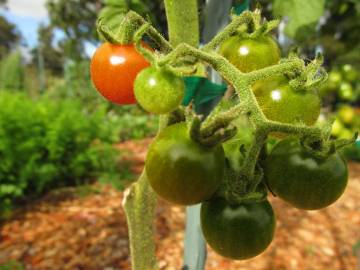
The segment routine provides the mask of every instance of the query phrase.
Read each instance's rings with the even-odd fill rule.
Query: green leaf
[[[325,3],[325,0],[308,1],[298,0],[274,0],[273,10],[274,16],[279,17],[288,17],[289,21],[285,29],[285,33],[290,37],[298,41],[304,40],[305,39],[314,32],[319,19],[323,15]]]

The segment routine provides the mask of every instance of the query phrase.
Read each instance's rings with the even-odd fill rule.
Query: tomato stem
[[[124,206],[128,224],[132,266],[133,270],[154,270],[159,269],[156,259],[155,252],[155,245],[153,235],[153,221],[155,217],[156,196],[148,181],[144,170],[138,181],[129,188],[126,192],[127,196],[124,199]],[[189,0],[175,1],[165,0],[165,3],[168,19],[170,38],[170,43],[165,40],[151,25],[146,32],[160,47],[161,51],[165,53],[172,50],[172,46],[177,44],[177,42],[185,42],[197,46],[199,41],[198,9],[196,0]],[[129,23],[128,32],[124,33],[122,41],[126,43],[135,33],[142,24],[143,26],[146,22],[143,18],[134,12],[129,12],[124,23]],[[159,132],[168,125],[169,115],[161,115],[159,123]],[[139,49],[143,53],[148,53]]]

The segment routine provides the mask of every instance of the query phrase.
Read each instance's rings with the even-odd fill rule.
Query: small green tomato
[[[154,67],[149,67],[140,72],[136,78],[134,88],[134,92],[137,102],[147,111],[156,114],[165,114],[174,111],[181,103],[183,99],[185,90],[185,85],[182,79],[166,69],[158,69]]]

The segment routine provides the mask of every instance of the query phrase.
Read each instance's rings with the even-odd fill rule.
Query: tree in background
[[[20,35],[17,30],[15,25],[9,22],[5,17],[0,15],[0,58],[3,58],[10,50],[10,48],[14,46],[19,40],[20,39]]]
[[[360,32],[358,31],[360,28],[360,1],[354,0],[327,0],[326,5],[327,15],[326,13],[327,22],[321,28],[320,42],[324,47],[329,59],[332,59],[339,64],[350,63],[360,69]]]
[[[43,58],[44,66],[49,71],[54,75],[61,75],[63,71],[63,61],[64,61],[62,48],[61,48],[56,44],[54,44],[54,28],[48,24],[48,26],[41,24],[38,29],[38,43],[37,47],[33,49],[32,54],[33,52],[33,62],[38,61],[39,53],[41,53]]]
[[[9,52],[11,47],[15,45],[19,40],[20,39],[20,35],[16,28],[16,26],[8,21],[4,16],[0,15],[0,59],[1,59]],[[0,0],[0,9],[2,8],[6,8],[7,0]]]
[[[95,27],[96,15],[101,7],[102,1],[98,0],[93,1],[85,0],[48,0],[46,4],[50,19],[50,25],[64,32],[65,37],[61,42],[66,57],[70,58],[76,61],[80,60],[85,57],[84,52],[84,42],[87,41],[93,43],[97,41],[97,36]]]
[[[283,18],[286,22],[285,33],[287,37],[295,41],[300,46],[304,53],[311,57],[314,55],[315,49],[320,46],[324,49],[324,53],[326,56],[327,65],[331,66],[337,63],[341,64],[346,63],[350,63],[355,65],[360,65],[360,54],[358,53],[360,49],[360,33],[358,30],[360,27],[360,2],[357,0],[323,0],[313,1],[291,0],[286,1],[278,0],[260,0],[256,1],[252,1],[253,8],[258,4],[263,7],[263,11],[267,18]]]
[[[165,12],[164,5],[162,0],[47,0],[46,6],[49,14],[51,26],[64,32],[65,36],[61,43],[66,57],[76,61],[76,62],[87,57],[84,54],[84,43],[89,42],[93,44],[99,43],[99,37],[96,31],[96,21],[100,11],[100,17],[107,21],[107,25],[114,29],[119,25],[123,17],[130,9],[135,11],[144,16],[148,16],[153,23],[165,34],[167,27],[165,19]]]

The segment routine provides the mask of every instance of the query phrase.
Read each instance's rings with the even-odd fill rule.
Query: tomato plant
[[[270,120],[286,123],[296,124],[303,123],[307,125],[311,125],[315,123],[319,116],[321,107],[321,101],[316,91],[307,89],[302,90],[293,89],[286,78],[282,77],[277,77],[275,78],[269,78],[258,82],[253,85],[252,88],[259,105],[266,117]]]
[[[279,197],[297,208],[311,210],[324,208],[335,202],[343,193],[347,184],[348,172],[346,163],[337,151],[325,157],[317,157],[306,150],[301,146],[299,140],[291,139],[287,139],[278,143],[273,149],[267,159],[265,167],[265,176],[270,189]]]
[[[191,205],[201,202],[210,198],[218,188],[222,181],[224,165],[224,152],[221,145],[209,148],[202,146],[190,139],[187,127],[185,123],[178,123],[170,126],[164,129],[157,137],[150,147],[146,158],[145,169],[149,182],[158,195],[171,202],[183,205]]]
[[[258,255],[266,249],[273,239],[276,224],[274,213],[271,206],[268,201],[245,203],[234,205],[228,203],[225,199],[220,198],[216,198],[209,201],[202,203],[201,210],[201,227],[205,238],[208,244],[219,254],[225,257],[238,260],[248,259]]]
[[[160,115],[159,133],[149,148],[144,171],[137,182],[133,184],[125,194],[124,207],[128,220],[133,269],[156,269],[155,247],[150,229],[155,215],[156,194],[170,202],[185,205],[201,203],[201,225],[207,242],[219,254],[232,259],[245,259],[253,257],[265,250],[273,239],[275,227],[275,218],[270,203],[266,200],[269,188],[281,198],[298,208],[317,209],[333,203],[344,191],[347,180],[347,166],[337,151],[355,140],[333,140],[330,136],[330,124],[314,125],[319,116],[321,103],[316,90],[327,78],[321,54],[311,61],[301,59],[294,52],[280,61],[280,51],[276,43],[268,33],[278,25],[278,21],[261,21],[259,10],[255,12],[246,11],[239,15],[233,14],[232,21],[209,42],[200,47],[198,35],[199,26],[196,0],[165,0],[166,13],[169,18],[169,42],[141,16],[133,12],[127,13],[116,35],[99,24],[98,29],[108,41],[114,40],[116,44],[134,43],[139,51],[152,63],[152,67],[135,69],[138,65],[125,66],[125,71],[112,73],[110,78],[102,75],[97,79],[109,82],[111,94],[121,95],[120,86],[130,78],[131,82],[127,93],[131,93],[134,79],[138,73],[134,86],[136,98],[144,109]],[[186,108],[179,106],[184,94],[183,81],[173,74],[205,76],[208,68],[214,69],[235,91],[228,106],[215,109],[206,117],[197,114],[191,103]],[[269,156],[267,149],[269,135],[276,133],[287,134],[298,139],[284,140],[273,147]],[[156,43],[156,51],[142,50],[141,43],[145,35]],[[99,73],[111,74],[106,68],[101,68]],[[332,81],[338,84],[339,76],[333,75]],[[343,118],[349,123],[352,117],[343,114]],[[239,121],[242,116],[245,120],[242,125]],[[132,77],[122,77],[130,72]],[[200,92],[195,95],[207,95]]]
[[[112,44],[107,42],[101,45],[96,51],[91,61],[90,72],[91,70],[91,78],[96,88],[101,95],[110,101],[117,104],[132,104],[136,103],[133,87],[135,78],[140,71],[150,65],[144,57],[137,52],[133,44],[127,45],[120,45]]]
[[[248,72],[269,66],[276,64],[280,59],[280,50],[277,44],[273,38],[269,35],[263,35],[259,37],[253,38],[246,38],[236,35],[229,38],[224,42],[220,45],[219,53],[229,60],[229,62],[236,66],[240,71],[244,72]]]
[[[184,80],[165,69],[158,69],[154,67],[148,67],[139,73],[136,78],[134,88],[136,100],[146,110],[152,113],[159,114],[163,114],[168,113],[176,109],[181,103],[183,99],[185,90]]]

